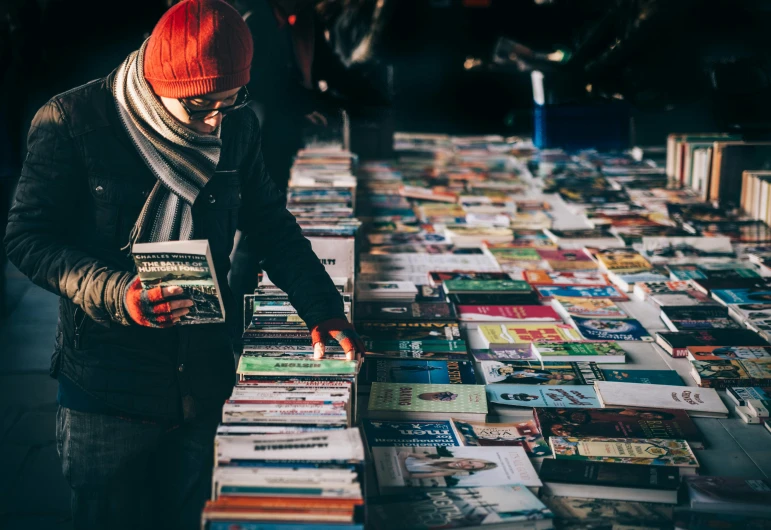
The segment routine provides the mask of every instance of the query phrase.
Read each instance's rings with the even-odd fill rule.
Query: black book
[[[545,459],[539,472],[540,478],[551,495],[563,497],[577,497],[677,504],[677,494],[680,482],[680,469],[661,466],[552,459]]]
[[[356,320],[361,322],[374,321],[388,322],[433,321],[451,321],[456,319],[456,314],[452,305],[442,302],[361,302],[356,304],[355,310]]]
[[[708,295],[712,290],[721,289],[768,289],[771,285],[766,279],[758,277],[744,277],[737,275],[732,277],[731,272],[735,273],[738,271],[702,271],[709,276],[707,279],[695,279],[689,280],[696,290]],[[727,274],[722,277],[718,277],[718,272]]]
[[[723,306],[705,305],[695,306],[666,306],[661,308],[661,319],[671,331],[688,331],[704,329],[744,329],[738,323],[729,316],[727,308]]]
[[[770,344],[758,334],[750,330],[742,329],[713,329],[709,330],[697,330],[686,332],[656,332],[656,343],[674,358],[687,357],[687,348],[691,346],[766,346]]]
[[[533,291],[532,293],[525,294],[485,293],[475,293],[463,294],[459,293],[453,294],[448,294],[447,299],[452,303],[458,305],[539,305],[539,298],[537,292]]]

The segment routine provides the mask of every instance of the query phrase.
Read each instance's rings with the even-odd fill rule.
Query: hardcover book
[[[558,409],[535,409],[534,414],[542,434],[546,438],[553,436],[566,437],[647,438],[686,440],[693,448],[704,448],[704,437],[687,412],[680,410],[648,409],[642,408]]]
[[[542,484],[523,447],[472,447],[372,447],[373,460],[381,493],[393,492],[403,488],[445,488],[487,486],[501,486],[522,485],[530,487],[538,487]]]
[[[638,320],[632,319],[592,319],[581,317],[573,317],[573,321],[582,336],[585,340],[596,341],[653,341],[653,336],[652,338]]]
[[[460,446],[461,444],[450,420],[434,421],[387,421],[364,419],[361,424],[369,447],[414,447],[441,446]]]
[[[194,303],[187,315],[181,317],[180,324],[216,323],[225,321],[225,309],[210,250],[208,240],[191,240],[150,243],[135,243],[132,248],[133,257],[143,289],[147,290],[157,287],[181,287],[184,291],[184,296],[190,298]]]
[[[560,316],[551,308],[547,306],[533,305],[524,305],[520,306],[508,305],[458,305],[457,310],[460,321],[469,322],[494,322],[498,321],[505,322],[530,321],[561,322]]]
[[[628,407],[654,408],[684,410],[690,413],[694,417],[713,417],[724,418],[728,416],[728,411],[715,390],[689,386],[678,386],[652,385],[603,381],[594,382],[597,396],[603,407],[609,408]]]
[[[485,383],[489,385],[494,384],[507,383],[543,385],[582,385],[591,384],[596,380],[602,380],[602,375],[596,363],[590,362],[571,362],[567,363],[514,361],[501,362],[495,361],[482,361],[478,368]]]
[[[370,386],[373,382],[386,383],[411,383],[434,384],[476,384],[472,361],[443,361],[400,359],[388,359],[366,358],[363,363],[358,382],[360,388]]]
[[[463,442],[463,446],[519,446],[524,448],[530,457],[536,457],[551,456],[551,451],[548,444],[544,439],[534,420],[529,420],[513,423],[492,423],[474,422],[454,419],[453,423]]]
[[[457,488],[437,490],[416,491],[412,493],[374,497],[367,505],[374,530],[391,530],[395,528],[406,530],[441,530],[471,528],[489,528],[498,530],[519,528],[519,522],[534,530],[552,528],[552,514],[545,506],[527,487],[518,485],[504,487]]]
[[[432,419],[436,417],[443,419],[449,414],[464,419],[483,419],[487,411],[487,403],[485,397],[485,386],[479,385],[428,384],[404,383],[380,383],[374,382],[371,387],[368,409],[368,417],[388,419]]]
[[[551,387],[516,384],[502,384],[500,385],[488,385],[487,390],[487,395],[490,402],[503,405],[523,407],[568,408],[602,408],[593,385],[586,385]]]
[[[557,459],[643,465],[677,467],[683,473],[693,474],[699,466],[698,462],[686,440],[659,439],[590,437],[582,438],[552,436],[549,440],[551,449]]]
[[[759,335],[751,330],[739,330],[717,329],[713,330],[697,330],[686,332],[656,332],[656,343],[674,358],[686,357],[688,348],[692,346],[730,346],[734,345],[743,347],[756,346],[766,346],[770,345]]]
[[[574,328],[564,324],[497,324],[495,325],[480,325],[478,329],[479,334],[486,346],[493,344],[513,344],[540,341],[569,341],[580,340],[580,336]]]
[[[617,342],[540,342],[532,344],[532,349],[543,362],[558,361],[608,363],[624,363],[626,353]]]
[[[646,465],[589,461],[579,461],[560,459],[545,460],[539,472],[547,491],[552,495],[566,496],[571,495],[583,495],[592,499],[603,498],[622,500],[639,500],[677,504],[677,494],[680,484],[680,472],[678,468],[657,467]]]

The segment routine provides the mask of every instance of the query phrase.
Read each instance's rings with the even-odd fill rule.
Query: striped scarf
[[[114,87],[114,95],[119,115],[123,124],[139,153],[157,180],[144,205],[132,231],[127,249],[137,242],[153,242],[192,239],[194,233],[192,207],[198,195],[212,176],[219,161],[221,150],[220,127],[211,135],[200,134],[184,126],[172,116],[155,95],[144,77],[143,59],[147,41],[138,50],[130,54],[117,71]]]

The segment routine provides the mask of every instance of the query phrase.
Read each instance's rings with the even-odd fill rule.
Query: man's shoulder
[[[57,106],[63,120],[67,125],[70,132],[73,136],[79,136],[98,129],[111,126],[110,113],[114,111],[114,99],[111,92],[111,76],[107,76],[74,88],[53,97],[50,101]]]

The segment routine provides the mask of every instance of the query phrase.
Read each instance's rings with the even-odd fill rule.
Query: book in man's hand
[[[188,240],[151,243],[138,243],[133,245],[132,251],[138,274],[144,289],[148,290],[158,286],[165,287],[178,286],[185,290],[184,296],[190,297],[194,303],[189,313],[180,319],[180,324],[197,324],[225,322],[225,310],[208,242],[207,240]]]

